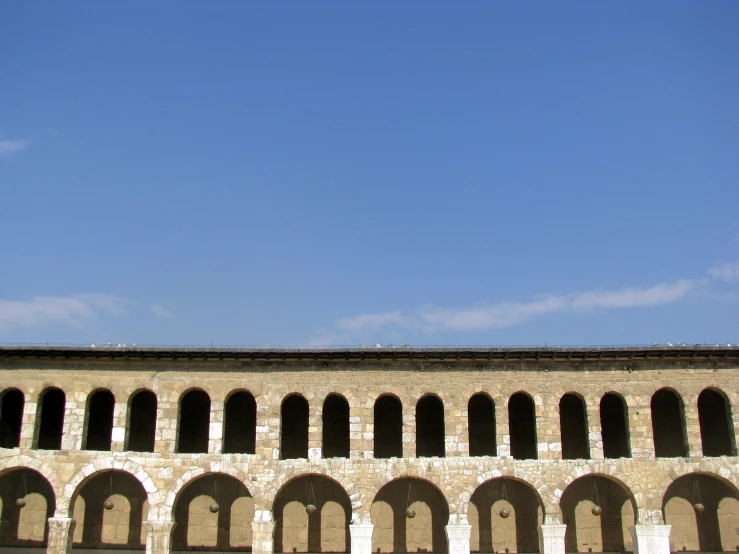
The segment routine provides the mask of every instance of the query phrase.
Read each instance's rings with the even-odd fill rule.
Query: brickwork
[[[25,395],[19,426],[20,448],[0,448],[0,491],[7,476],[24,468],[48,482],[53,509],[44,534],[39,532],[37,490],[28,492],[30,506],[19,529],[3,524],[3,543],[22,545],[26,537],[60,554],[75,546],[141,548],[159,554],[192,548],[222,551],[250,549],[255,553],[320,551],[387,552],[478,550],[520,552],[540,549],[548,554],[563,549],[585,551],[638,548],[638,544],[666,544],[660,539],[665,518],[681,528],[672,544],[676,548],[701,546],[698,535],[714,534],[711,545],[734,551],[739,544],[739,470],[734,450],[718,457],[704,457],[698,399],[702,391],[712,387],[727,400],[728,428],[736,433],[739,404],[739,372],[735,355],[712,358],[702,355],[680,359],[559,361],[535,360],[460,361],[435,354],[434,361],[374,360],[325,362],[275,359],[267,362],[198,356],[127,357],[123,355],[79,357],[32,352],[25,356],[0,351],[0,377]],[[668,384],[683,402],[687,457],[655,458],[651,402],[653,394]],[[224,453],[225,404],[233,391],[248,391],[256,400],[255,454]],[[374,412],[376,399],[389,393],[402,403],[403,457],[374,458]],[[206,445],[202,453],[177,453],[183,394],[201,389],[210,398]],[[600,399],[613,391],[626,402],[630,458],[604,459]],[[293,393],[308,401],[306,457],[281,460],[281,405]],[[154,452],[127,452],[131,398],[142,389],[157,395]],[[523,393],[533,400],[536,460],[513,459],[508,403],[515,393]],[[568,393],[583,399],[589,459],[562,459],[561,399]],[[349,405],[349,457],[323,457],[323,409],[329,395],[340,395]],[[416,457],[416,405],[428,394],[440,399],[444,456]],[[496,456],[470,456],[469,399],[481,392],[493,401]],[[114,396],[110,451],[84,451],[90,394],[104,388]],[[39,398],[50,387],[59,387],[66,395],[61,450],[39,450]],[[125,473],[140,485],[140,502],[130,488],[109,494],[100,476],[112,471]],[[711,504],[711,519],[691,513],[697,490]],[[2,497],[4,515],[18,494],[14,489]],[[416,517],[405,518],[410,487]],[[102,512],[101,502],[113,495],[115,508]],[[304,512],[315,497],[318,515]],[[590,513],[597,503],[605,512],[600,517]],[[216,514],[208,509],[215,499],[221,508]],[[95,494],[82,494],[85,487],[97,487]],[[532,532],[525,540],[521,535],[522,525]],[[720,439],[712,439],[713,448],[724,448]],[[207,478],[219,480],[214,493]],[[683,491],[668,503],[666,494]],[[507,519],[500,516],[502,507],[511,511]]]

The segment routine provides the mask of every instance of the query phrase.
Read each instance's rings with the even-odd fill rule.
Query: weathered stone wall
[[[258,364],[221,361],[42,360],[3,359],[0,370],[3,381],[20,390],[25,396],[19,448],[0,450],[0,472],[29,467],[42,475],[53,488],[54,528],[63,528],[67,517],[80,521],[78,527],[71,526],[75,546],[118,545],[127,548],[170,548],[169,538],[149,537],[143,527],[165,534],[172,531],[166,526],[176,521],[171,550],[196,547],[221,551],[249,547],[263,553],[272,548],[270,521],[279,521],[282,551],[348,551],[351,540],[346,525],[375,524],[371,551],[446,551],[444,525],[472,524],[471,549],[486,551],[536,551],[536,543],[522,548],[515,521],[532,521],[532,525],[565,523],[577,532],[565,539],[570,550],[610,550],[609,537],[619,537],[626,549],[634,548],[627,528],[634,524],[662,524],[665,493],[680,476],[697,472],[709,474],[736,489],[739,479],[736,456],[703,457],[697,398],[706,387],[723,391],[733,415],[739,407],[739,370],[719,365],[604,363],[392,364]],[[655,458],[651,404],[652,394],[668,385],[683,403],[687,457]],[[116,508],[103,514],[99,534],[86,530],[97,515],[80,491],[102,472],[113,469],[129,474],[140,483],[146,504],[132,508],[131,498],[114,498]],[[224,454],[224,406],[231,392],[246,390],[256,399],[255,454]],[[196,388],[210,396],[207,454],[177,453],[181,397]],[[402,402],[403,458],[374,459],[374,404],[384,394],[391,394]],[[600,415],[600,399],[608,392],[618,393],[627,405],[631,458],[604,459]],[[308,459],[280,460],[281,404],[292,393],[308,400]],[[154,453],[126,452],[130,397],[143,389],[154,391],[157,401]],[[522,391],[534,401],[537,460],[512,459],[508,399]],[[416,458],[416,403],[431,394],[443,403],[444,457]],[[83,451],[89,395],[101,388],[113,392],[114,402],[111,452]],[[349,405],[349,458],[322,458],[323,403],[331,393],[345,398]],[[40,395],[50,386],[64,390],[66,401],[61,451],[37,449],[37,408]],[[584,400],[589,459],[562,460],[561,398],[571,392]],[[494,402],[495,421],[482,426],[494,430],[498,456],[469,457],[469,400],[480,392]],[[605,519],[593,517],[590,485],[577,484],[568,490],[576,500],[567,514],[561,505],[564,493],[577,479],[592,474],[603,476],[623,491],[624,497]],[[320,517],[305,514],[306,497],[286,486],[292,479],[310,474],[327,476],[343,492],[321,500]],[[484,482],[504,476],[531,491],[531,502],[505,501],[492,491],[481,505],[469,501]],[[724,499],[717,517],[723,547],[737,549],[738,503]],[[407,519],[397,514],[406,508],[407,487],[386,498],[380,493],[384,486],[412,476],[416,494],[428,486],[435,490],[415,499],[416,518]],[[220,513],[214,515],[206,509],[216,496],[209,484],[197,478],[210,473],[232,476],[245,492],[227,498],[238,486],[219,492]],[[686,507],[676,501],[664,511],[682,529],[674,535],[673,547],[692,549],[699,541],[685,530]],[[29,515],[15,537],[39,537],[37,518]],[[499,507],[510,504],[511,517],[501,522]],[[280,514],[273,513],[279,495],[286,499]],[[98,504],[109,495],[103,490],[96,498]],[[735,416],[729,421],[735,433],[738,422]],[[134,511],[139,525],[131,529]],[[235,504],[245,494],[250,500]]]

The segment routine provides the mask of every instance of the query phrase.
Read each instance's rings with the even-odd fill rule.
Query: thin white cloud
[[[121,316],[125,314],[128,301],[115,295],[94,293],[88,294],[78,294],[62,297],[49,296],[35,297],[28,301],[0,300],[0,329],[39,326],[53,324],[60,324],[72,326],[78,326],[101,315]]]
[[[162,318],[173,318],[174,314],[162,306],[157,304],[151,305],[151,310],[157,317]]]
[[[715,267],[708,270],[708,274],[713,278],[728,282],[739,282],[739,262],[734,262],[732,263],[723,263]]]
[[[595,290],[582,293],[544,296],[528,302],[502,302],[459,309],[427,307],[406,313],[399,311],[365,314],[339,319],[332,329],[317,332],[312,344],[347,344],[357,340],[372,340],[379,335],[401,337],[410,332],[428,334],[440,331],[463,332],[498,329],[520,325],[541,316],[560,313],[577,313],[664,305],[682,300],[699,286],[700,280],[680,280],[672,283],[664,283],[648,287],[631,287],[618,290]]]
[[[10,140],[0,137],[0,158],[6,157],[10,155],[24,150],[30,146],[30,141],[24,140]]]

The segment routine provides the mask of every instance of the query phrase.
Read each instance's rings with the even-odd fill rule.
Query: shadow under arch
[[[72,516],[76,522],[73,539],[73,547],[85,549],[113,549],[142,550],[146,547],[142,524],[146,520],[149,507],[147,491],[137,477],[124,470],[116,469],[103,469],[88,476],[78,484],[71,498],[70,505]],[[113,501],[112,509],[105,508],[106,501]]]
[[[349,527],[352,517],[351,501],[346,491],[339,482],[325,475],[312,473],[297,476],[287,481],[278,491],[273,504],[273,511],[275,523],[274,542],[274,552],[350,552],[351,541]],[[307,508],[311,504],[317,509],[309,514]]]
[[[55,496],[53,488],[49,481],[39,472],[30,468],[17,466],[3,471],[0,475],[0,546],[7,547],[45,547],[48,539],[48,518],[53,516],[55,509]],[[22,498],[26,502],[22,508],[15,503]]]
[[[178,492],[173,504],[173,517],[176,524],[173,532],[172,551],[250,551],[252,540],[252,523],[254,519],[254,501],[251,493],[242,481],[225,473],[213,472],[201,475],[187,482]],[[217,506],[216,512],[212,508],[214,502]]]
[[[515,552],[538,553],[539,547],[537,526],[543,523],[544,511],[543,502],[539,494],[531,484],[525,481],[510,477],[497,477],[484,482],[477,487],[471,497],[467,515],[469,523],[472,527],[471,552]],[[503,509],[509,510],[506,518],[500,514]]]
[[[559,504],[562,514],[562,522],[566,524],[565,545],[566,552],[621,552],[632,550],[630,528],[638,519],[638,509],[633,493],[623,482],[609,475],[593,473],[577,478],[565,488]],[[594,513],[595,505],[600,508],[601,514]]]
[[[674,525],[670,540],[676,550],[711,552],[720,552],[726,550],[739,550],[736,514],[732,513],[727,522],[721,521],[721,503],[726,499],[736,500],[735,507],[739,507],[739,491],[736,486],[718,475],[707,473],[697,472],[678,477],[668,487],[663,497],[662,506],[665,523]],[[700,514],[694,507],[698,502],[704,506],[704,511]],[[728,547],[724,548],[724,542]]]
[[[374,527],[372,542],[372,552],[393,552],[397,553],[416,552],[433,552],[437,553],[448,552],[445,528],[449,519],[449,505],[442,491],[429,481],[415,477],[401,477],[393,480],[383,486],[377,493],[372,501],[371,516]],[[410,505],[416,512],[414,518],[408,518],[405,511]]]

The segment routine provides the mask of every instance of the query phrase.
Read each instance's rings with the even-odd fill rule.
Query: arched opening
[[[663,499],[663,511],[665,523],[672,526],[670,537],[670,551],[695,551],[708,552],[735,551],[739,550],[739,533],[737,522],[739,503],[739,494],[735,487],[717,476],[698,473],[693,473],[677,478],[668,488]]]
[[[128,437],[127,450],[138,452],[154,452],[155,437],[157,410],[157,397],[152,391],[146,390],[142,390],[134,395],[131,399],[129,404],[128,423]]]
[[[178,495],[174,505],[174,517],[176,524],[174,529],[172,550],[177,551],[205,550],[216,551],[250,551],[252,544],[252,523],[254,519],[254,503],[251,493],[241,481],[229,475],[217,473],[204,475],[186,484]]]
[[[398,398],[390,395],[385,395],[378,398],[374,405],[374,458],[382,458],[403,457],[403,437],[402,404]]]
[[[600,404],[600,413],[601,431],[604,455],[605,458],[627,458],[631,456],[630,445],[627,405],[621,396],[615,393],[607,393],[602,398]]]
[[[480,485],[471,496],[468,508],[468,521],[471,526],[470,545],[471,552],[539,553],[537,527],[543,523],[543,505],[537,492],[527,483],[511,478],[496,478]]]
[[[349,409],[349,405],[345,398],[336,394],[331,394],[324,400],[322,415],[323,422],[322,435],[322,452],[324,458],[348,458],[350,454]]]
[[[24,395],[19,389],[9,389],[4,391],[0,397],[0,447],[5,448],[17,448],[20,444],[20,439],[24,402]]]
[[[308,458],[308,442],[309,408],[307,400],[303,397],[296,394],[292,394],[283,401],[281,409],[281,459],[289,459]]]
[[[65,395],[63,391],[57,388],[48,388],[41,393],[38,403],[36,438],[36,445],[38,449],[47,450],[57,450],[61,449],[65,408]]]
[[[522,392],[513,395],[510,399],[508,405],[511,454],[514,459],[537,459],[537,447],[535,413],[535,408],[534,403],[530,396]]]
[[[381,488],[375,497],[371,509],[371,520],[374,527],[372,538],[372,551],[386,553],[432,552],[437,553],[448,552],[445,530],[449,517],[448,503],[441,491],[428,481],[416,478],[399,478],[388,483]],[[408,507],[413,510],[414,517],[408,517],[407,512]]]
[[[485,394],[479,393],[471,397],[468,404],[469,453],[470,456],[496,456],[496,434],[495,409],[493,401]]]
[[[275,520],[274,553],[286,552],[312,553],[327,552],[350,552],[349,524],[352,517],[351,502],[346,492],[337,482],[322,475],[304,475],[291,480],[282,487],[275,498],[273,510]]]
[[[46,547],[48,535],[48,518],[53,516],[55,509],[55,498],[53,490],[50,484],[40,473],[28,468],[20,468],[16,467],[3,472],[0,476],[0,545],[7,547],[15,547],[38,548]]]
[[[736,456],[735,436],[733,430],[733,420],[729,403],[724,394],[714,389],[704,389],[698,397],[698,409],[701,434],[703,456]]]
[[[256,413],[257,409],[256,402],[252,394],[246,391],[238,391],[230,395],[225,405],[224,452],[229,453],[236,453],[255,454],[256,438]]]
[[[580,396],[569,392],[562,397],[559,404],[561,437],[562,445],[562,459],[590,459],[587,418],[585,404]]]
[[[177,453],[208,453],[211,400],[206,392],[198,389],[194,389],[183,395],[180,401],[177,443]]]
[[[71,506],[73,517],[76,521],[73,537],[73,547],[81,549],[112,549],[143,550],[145,546],[145,535],[142,524],[148,517],[148,497],[141,483],[132,475],[124,471],[112,470],[105,470],[92,475],[82,482],[73,496]]]
[[[94,451],[109,451],[111,448],[111,442],[115,399],[112,393],[107,390],[97,390],[88,397],[86,420],[86,431],[83,442],[83,449]]]
[[[565,489],[560,501],[562,520],[567,526],[565,538],[566,552],[621,552],[634,550],[629,529],[636,520],[636,504],[632,494],[624,485],[608,477],[597,475],[587,475],[574,481]]]
[[[438,397],[431,395],[426,395],[417,402],[416,409],[416,453],[417,457],[445,457],[445,441],[444,408],[442,401]]]
[[[685,430],[685,420],[682,399],[672,390],[664,388],[659,390],[651,397],[651,410],[654,444],[656,457],[688,457],[687,440]]]

